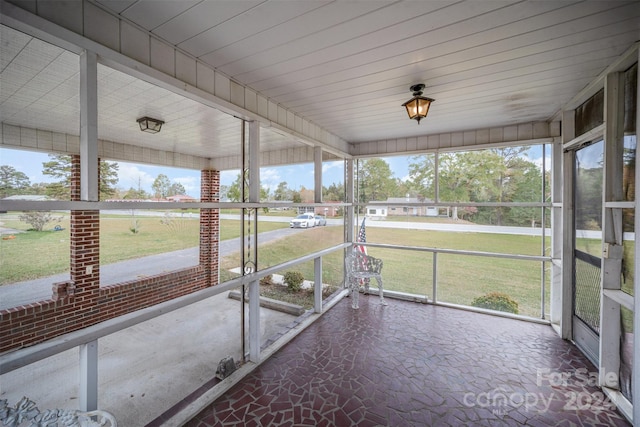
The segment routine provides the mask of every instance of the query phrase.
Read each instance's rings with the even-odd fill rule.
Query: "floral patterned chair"
[[[360,284],[364,283],[365,293],[369,292],[369,283],[371,278],[375,278],[378,282],[380,301],[381,305],[387,305],[384,300],[383,291],[383,284],[381,276],[381,272],[383,265],[383,260],[369,256],[358,250],[353,250],[351,254],[347,256],[346,260],[347,280],[348,287],[352,298],[352,309],[359,309],[359,294]]]
[[[58,409],[49,409],[42,412],[37,408],[35,403],[26,397],[24,397],[13,407],[9,407],[7,399],[0,399],[0,425],[11,427],[117,427],[117,423],[114,416],[107,412],[99,410],[86,412],[76,410]]]

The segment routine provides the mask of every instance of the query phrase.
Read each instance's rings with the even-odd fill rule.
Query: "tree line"
[[[528,147],[507,147],[484,150],[439,153],[437,167],[435,154],[414,155],[408,158],[408,177],[395,177],[389,165],[384,159],[374,158],[359,160],[357,170],[357,201],[361,203],[382,202],[390,198],[403,198],[407,196],[422,201],[433,201],[437,190],[439,202],[473,203],[478,202],[510,203],[515,202],[541,202],[549,196],[542,194],[542,179],[550,180],[543,173],[540,166],[523,156]],[[43,174],[53,177],[57,181],[50,183],[31,184],[25,174],[8,165],[0,166],[0,196],[5,197],[15,194],[43,194],[58,199],[69,199],[71,157],[62,155],[50,155],[50,160],[43,163]],[[103,201],[110,198],[133,199],[165,198],[172,195],[185,194],[185,188],[179,183],[173,182],[164,174],[158,175],[152,186],[152,195],[140,187],[123,190],[116,187],[118,180],[118,164],[114,162],[100,161],[100,196]],[[499,206],[495,207],[481,207],[451,208],[452,219],[464,219],[479,223],[501,225],[534,225],[540,223],[543,211],[539,208]],[[293,203],[300,203],[313,197],[313,191],[302,186],[296,189],[283,180],[274,190],[261,186],[261,201],[289,201]],[[241,201],[242,178],[239,173],[236,179],[230,186],[221,186],[220,200]],[[344,183],[334,183],[322,188],[324,202],[345,201]]]
[[[44,183],[31,183],[29,177],[23,172],[16,170],[12,165],[0,165],[0,198],[16,195],[44,195],[55,200],[69,200],[71,184],[71,155],[57,155],[49,154],[49,161],[43,162],[43,175],[52,177],[55,181]],[[163,199],[170,196],[187,194],[184,186],[178,182],[172,182],[165,174],[158,174],[152,185],[152,193],[145,191],[138,182],[137,188],[131,187],[127,190],[117,187],[119,163],[101,160],[99,166],[99,194],[100,200],[116,199],[143,200],[154,198]]]

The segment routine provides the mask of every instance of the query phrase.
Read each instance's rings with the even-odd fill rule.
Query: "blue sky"
[[[167,167],[154,166],[124,162],[119,162],[119,180],[117,187],[127,190],[132,187],[137,188],[139,184],[144,190],[151,193],[151,186],[156,177],[160,174],[166,174],[172,182],[178,182],[184,186],[188,194],[194,197],[199,197],[200,179],[200,171]],[[266,167],[261,169],[261,183],[273,192],[280,182],[287,182],[289,189],[299,190],[302,186],[312,190],[314,186],[313,163],[298,164],[279,167]],[[26,174],[30,179],[31,183],[52,182],[52,178],[42,174],[42,164],[49,160],[49,155],[42,153],[0,148],[0,165],[11,165],[17,170]],[[323,162],[323,185],[328,186],[334,183],[342,183],[344,174],[343,161]],[[394,176],[404,180],[408,175],[409,156],[384,157],[383,159],[389,164]],[[236,180],[239,170],[221,172],[221,184],[230,185]],[[541,147],[534,146],[529,150],[528,159],[537,163],[541,164]],[[547,160],[547,169],[551,161]],[[550,156],[549,149],[546,156]]]
[[[168,167],[154,166],[119,161],[119,179],[117,187],[127,190],[131,187],[136,188],[140,185],[146,192],[151,192],[151,186],[158,175],[163,174],[167,175],[172,182],[178,182],[184,186],[188,194],[195,197],[199,197],[200,185],[200,171]],[[291,165],[280,167],[267,167],[261,169],[261,179],[263,186],[268,186],[272,192],[282,180],[287,182],[289,188],[298,190],[303,186],[307,188],[314,188],[313,163]],[[13,166],[17,170],[26,174],[32,183],[47,182],[55,181],[50,177],[42,174],[42,164],[50,159],[47,154],[27,151],[0,148],[0,164]],[[334,183],[342,183],[344,174],[342,161],[335,162],[325,162],[323,166],[323,185],[328,186]],[[228,186],[234,182],[239,172],[238,170],[221,172],[221,183]]]

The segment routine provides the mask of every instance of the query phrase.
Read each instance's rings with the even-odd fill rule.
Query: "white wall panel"
[[[67,135],[67,152],[70,153],[75,153],[79,154],[80,152],[80,140],[79,136],[69,135]]]
[[[170,76],[175,76],[175,50],[169,46],[155,38],[151,36],[150,41],[150,66]]]
[[[54,132],[52,136],[52,151],[55,152],[65,152],[67,149],[67,142],[66,137],[65,135],[60,133]]]
[[[150,38],[148,34],[131,25],[124,21],[121,21],[121,49],[122,53],[147,65],[150,65]]]
[[[489,142],[490,138],[490,133],[488,129],[481,129],[476,132],[476,143],[480,144],[484,144]]]
[[[22,128],[20,135],[20,146],[30,148],[37,148],[37,133],[35,130]]]
[[[233,81],[230,81],[230,101],[234,104],[243,108],[244,108],[245,104],[245,95],[244,91],[245,91],[244,87]]]
[[[428,148],[428,137],[426,136],[422,136],[415,138],[417,137],[407,138],[408,139],[414,139],[415,141],[415,146],[417,150],[424,150]]]
[[[433,150],[439,148],[440,146],[440,136],[438,135],[429,135],[427,138],[427,147],[429,150]]]
[[[402,151],[406,151],[407,143],[406,139],[404,138],[400,138],[396,140],[396,150]]]
[[[53,148],[53,137],[52,132],[37,130],[37,144],[38,148],[47,151],[51,151]]]
[[[195,87],[197,84],[196,61],[191,57],[186,55],[179,51],[176,51],[175,55],[176,61],[176,78],[189,84]]]
[[[451,134],[451,147],[460,147],[464,146],[464,133],[462,132],[456,132]]]
[[[230,101],[231,97],[230,81],[227,77],[219,73],[215,73],[215,95],[227,101]]]
[[[258,104],[258,114],[263,117],[269,117],[269,102],[267,98],[259,94],[258,94],[257,98]]]
[[[279,105],[278,106],[278,114],[277,123],[283,126],[287,126],[287,112],[285,108]]]
[[[515,141],[518,140],[518,126],[508,126],[503,128],[503,140]]]
[[[255,113],[258,114],[258,108],[257,93],[254,91],[247,88],[247,89],[244,90],[244,108],[245,108],[250,111]]]
[[[505,140],[503,130],[502,128],[491,128],[490,131],[490,142],[493,143],[501,142]]]
[[[213,94],[215,93],[215,74],[214,70],[203,64],[197,61],[196,65],[196,69],[197,77],[196,86],[200,89],[208,93]]]
[[[449,148],[452,146],[451,139],[451,134],[441,134],[440,137],[439,144],[440,142],[439,148]]]
[[[44,18],[57,24],[78,34],[83,34],[83,3],[78,1],[72,0],[46,1],[40,0],[37,3],[37,13]]]
[[[531,123],[527,123],[518,126],[518,130],[517,139],[520,140],[533,139],[533,124]]]
[[[102,9],[90,3],[86,3],[84,9],[85,22],[84,29],[84,35],[88,38],[115,50],[119,50],[120,46],[120,33],[119,29],[120,21],[115,17],[111,15]]]
[[[463,132],[463,145],[467,146],[469,145],[473,145],[477,143],[476,136],[476,132],[474,131],[466,131],[468,132]]]

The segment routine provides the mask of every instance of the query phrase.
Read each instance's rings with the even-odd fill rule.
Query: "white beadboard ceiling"
[[[97,5],[127,20],[245,85],[350,143],[469,130],[548,120],[640,37],[640,1],[446,1],[424,0],[395,1],[261,0],[93,0]],[[99,70],[99,138],[170,150],[207,157],[238,155],[239,120],[103,66]],[[5,123],[78,134],[78,60],[72,54],[3,26],[2,30],[0,116]],[[426,83],[425,95],[436,99],[427,118],[419,124],[408,119],[401,104],[412,96],[408,88],[414,83]],[[159,135],[136,134],[135,118],[149,114],[168,122]],[[289,148],[298,144],[292,139],[266,130],[262,137],[268,149]]]

